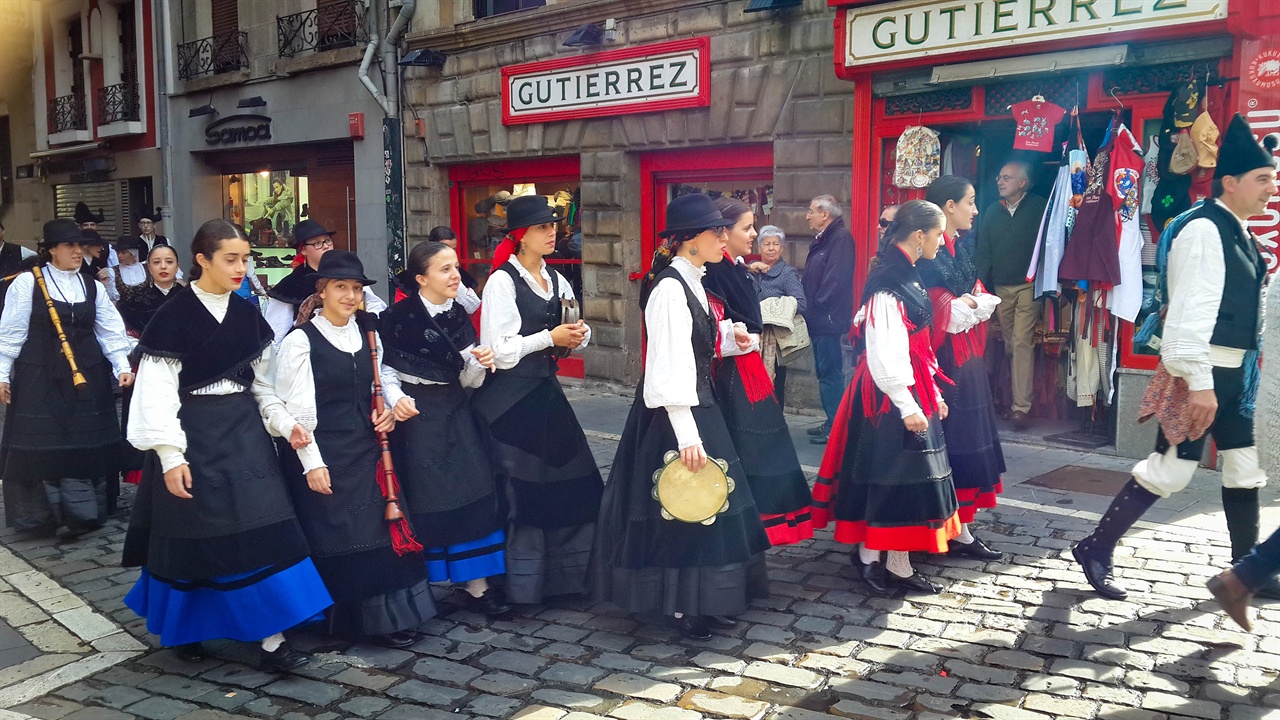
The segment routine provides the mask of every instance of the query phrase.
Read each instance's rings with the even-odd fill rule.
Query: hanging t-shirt
[[[1122,123],[1116,132],[1112,143],[1110,175],[1107,191],[1112,197],[1115,205],[1119,242],[1120,281],[1108,295],[1108,307],[1114,315],[1130,322],[1134,321],[1142,305],[1142,241],[1140,217],[1142,175],[1145,169],[1140,146],[1128,129]]]
[[[1160,152],[1159,136],[1150,136],[1150,146],[1144,158],[1145,165],[1141,193],[1141,213],[1146,214],[1152,214],[1152,202],[1156,187],[1160,179],[1160,173],[1158,167],[1158,160]]]
[[[1013,145],[1014,149],[1044,152],[1053,152],[1054,130],[1066,113],[1065,109],[1053,103],[1041,100],[1029,100],[1012,105],[1011,109],[1016,126],[1016,132]]]

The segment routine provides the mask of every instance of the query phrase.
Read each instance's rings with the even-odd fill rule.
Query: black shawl
[[[127,329],[138,334],[143,333],[159,308],[175,296],[182,288],[177,285],[171,287],[168,294],[163,293],[149,281],[140,285],[126,287],[117,305]]]
[[[234,379],[248,386],[252,384],[253,376],[251,365],[274,340],[274,332],[256,308],[248,301],[233,293],[230,297],[226,316],[220,324],[210,313],[189,286],[172,292],[168,301],[157,310],[143,333],[135,352],[138,356],[147,355],[163,359],[181,360],[182,366],[179,376],[179,392],[187,392],[227,379]]]
[[[272,287],[267,294],[271,298],[296,307],[316,292],[316,271],[304,262]]]
[[[704,288],[724,301],[726,308],[726,317],[732,321],[745,323],[748,332],[758,334],[763,331],[763,326],[759,300],[748,269],[726,257],[722,262],[708,263],[704,266],[706,272],[703,282]]]
[[[444,383],[456,382],[466,363],[459,351],[476,342],[475,329],[468,314],[456,300],[448,310],[432,318],[418,294],[414,294],[393,305],[379,316],[378,323],[385,354],[384,362],[395,370],[430,381]]]
[[[862,304],[867,304],[876,293],[884,292],[892,295],[902,302],[908,320],[918,331],[930,326],[932,322],[932,305],[921,279],[921,273],[909,261],[904,253],[895,246],[891,246],[879,256],[879,261],[869,274],[863,291]]]
[[[940,248],[934,260],[922,259],[915,264],[925,288],[942,287],[957,298],[973,291],[977,278],[977,271],[967,244],[962,244],[958,240],[954,243],[955,253],[954,257],[945,247]]]

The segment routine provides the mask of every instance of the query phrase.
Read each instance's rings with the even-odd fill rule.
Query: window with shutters
[[[474,14],[477,19],[484,18],[520,10],[542,7],[547,4],[546,0],[474,0]]]

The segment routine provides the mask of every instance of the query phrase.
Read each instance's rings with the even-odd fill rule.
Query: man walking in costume
[[[1268,137],[1268,147],[1259,146],[1249,125],[1237,113],[1224,136],[1214,177],[1212,198],[1174,219],[1165,233],[1172,233],[1167,266],[1167,305],[1161,345],[1161,364],[1143,402],[1142,416],[1156,415],[1160,425],[1155,452],[1135,465],[1131,478],[1107,510],[1095,531],[1072,550],[1090,585],[1105,598],[1124,599],[1128,594],[1112,577],[1112,552],[1122,536],[1159,498],[1166,498],[1188,486],[1203,453],[1206,435],[1211,435],[1223,458],[1223,503],[1235,562],[1249,554],[1259,538],[1258,491],[1266,482],[1255,445],[1253,416],[1249,366],[1256,366],[1261,294],[1267,269],[1245,220],[1262,213],[1277,190],[1273,137]],[[1258,591],[1258,595],[1280,597],[1280,591],[1273,585]]]

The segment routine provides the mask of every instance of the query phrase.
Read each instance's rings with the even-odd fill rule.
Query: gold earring
[[[697,256],[699,251],[697,245],[691,245],[690,247],[689,254],[692,256]]]

